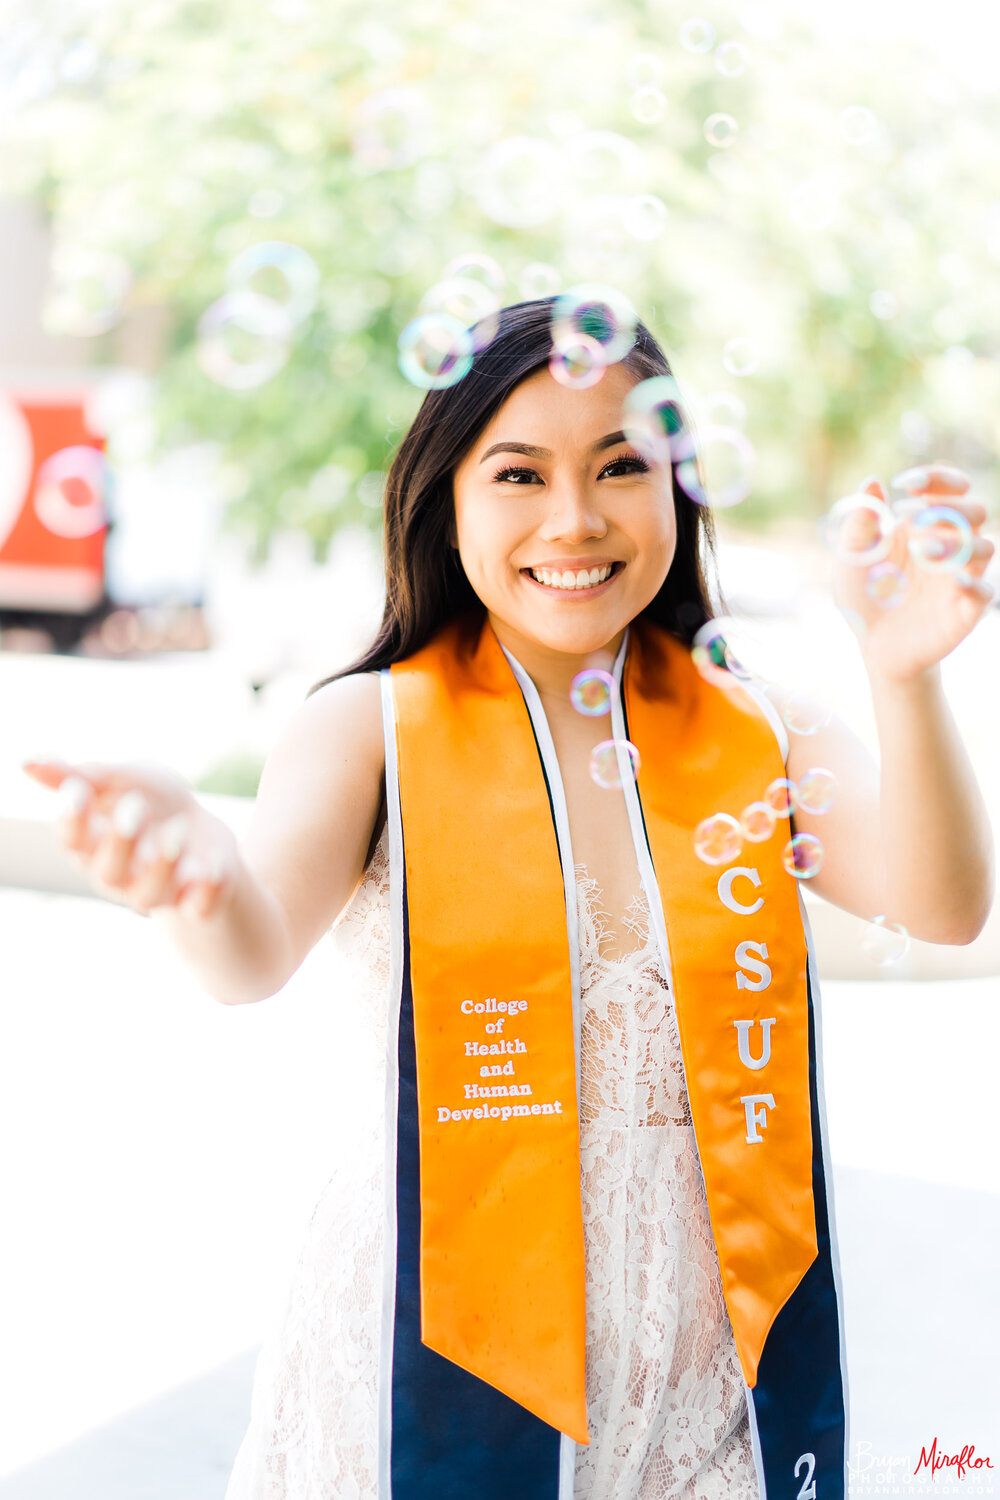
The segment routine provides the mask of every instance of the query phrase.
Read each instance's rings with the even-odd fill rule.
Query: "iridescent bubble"
[[[440,281],[446,281],[452,278],[463,278],[483,281],[497,297],[497,307],[506,283],[506,276],[498,261],[485,253],[467,252],[451,259],[442,271]]]
[[[518,279],[518,289],[525,300],[540,299],[554,294],[560,290],[561,276],[556,268],[546,263],[532,262],[522,270]]]
[[[581,333],[601,344],[606,364],[620,360],[635,343],[637,313],[629,299],[615,287],[597,283],[586,283],[571,287],[559,296],[553,309],[552,322],[552,339],[557,348],[577,339]]]
[[[696,856],[707,864],[718,865],[730,863],[739,856],[743,842],[743,832],[738,821],[729,814],[718,813],[701,820],[694,830],[693,839]]]
[[[636,90],[651,85],[657,85],[662,82],[665,74],[665,65],[655,53],[643,52],[631,56],[626,65],[626,80],[631,89]]]
[[[876,564],[869,569],[866,580],[866,594],[875,602],[887,608],[895,608],[902,604],[906,596],[909,584],[906,573],[890,560],[885,560]]]
[[[465,276],[456,276],[441,280],[425,292],[419,304],[420,314],[445,314],[461,323],[470,332],[474,349],[479,350],[487,346],[497,334],[499,326],[498,312],[500,305],[500,296],[481,281]]]
[[[728,373],[738,377],[748,376],[756,372],[759,367],[760,360],[759,349],[754,340],[740,336],[728,340],[723,349],[722,362]]]
[[[869,309],[875,317],[882,321],[889,321],[899,313],[899,303],[897,297],[889,290],[877,289],[869,296]]]
[[[881,967],[901,961],[909,951],[910,941],[908,931],[903,925],[891,922],[885,915],[877,915],[864,929],[861,936],[861,948],[865,955],[874,963]]]
[[[745,403],[737,394],[720,390],[706,394],[699,402],[699,416],[705,425],[730,428],[744,426],[747,416],[747,408]]]
[[[777,778],[768,785],[762,799],[769,808],[779,817],[785,817],[789,816],[794,805],[795,788],[793,782],[786,778]]]
[[[669,212],[661,199],[653,195],[637,195],[629,201],[625,214],[624,227],[633,238],[643,241],[650,241],[658,237],[664,232]]]
[[[816,696],[805,690],[794,690],[786,698],[781,710],[783,721],[792,732],[802,735],[815,734],[829,722],[831,715],[830,707]]]
[[[250,291],[228,293],[210,305],[199,319],[196,336],[196,358],[203,371],[219,385],[236,390],[257,388],[273,378],[288,360],[293,332],[293,325],[285,309],[269,298]]]
[[[407,380],[422,389],[439,389],[453,386],[468,373],[474,358],[474,346],[471,334],[461,321],[445,313],[430,313],[419,316],[404,327],[398,339],[398,365]]]
[[[417,90],[410,87],[396,87],[379,91],[363,99],[355,112],[352,124],[351,143],[355,162],[366,173],[411,166],[426,154],[429,145],[430,117],[426,100]]]
[[[561,152],[547,141],[527,136],[511,136],[495,144],[486,152],[474,177],[474,189],[481,208],[495,222],[512,227],[531,227],[552,218],[561,206],[564,198],[564,167]]]
[[[674,376],[654,376],[637,384],[630,389],[623,404],[622,428],[627,439],[656,464],[671,463],[673,438],[685,428],[680,388]]]
[[[554,347],[550,355],[548,367],[553,378],[564,387],[574,389],[586,389],[598,383],[603,376],[607,367],[604,350],[601,344],[586,334],[580,333],[560,346]]]
[[[269,298],[282,308],[293,326],[302,323],[315,309],[321,282],[320,271],[313,257],[299,246],[288,242],[275,240],[258,242],[247,247],[232,260],[226,272],[226,288],[228,292],[249,291]]]
[[[57,246],[50,256],[51,285],[42,310],[42,322],[46,331],[56,336],[95,337],[117,325],[123,317],[133,278],[129,263],[113,252],[74,244]]]
[[[742,810],[739,821],[743,836],[750,842],[763,842],[770,838],[776,825],[776,812],[764,801],[755,801]]]
[[[739,42],[730,41],[721,44],[716,48],[714,56],[716,68],[723,76],[730,77],[740,76],[745,72],[748,59],[747,49]]]
[[[892,549],[898,520],[888,505],[877,496],[865,492],[846,496],[837,501],[824,520],[822,528],[825,542],[841,560],[867,567],[886,558]]]
[[[788,873],[799,879],[809,879],[814,877],[822,867],[824,855],[823,845],[818,837],[808,833],[801,833],[793,836],[782,850],[782,862]]]
[[[678,484],[696,503],[720,508],[731,508],[745,499],[752,485],[756,461],[756,450],[744,433],[736,428],[708,426],[701,429],[698,439],[688,430],[677,435],[672,444],[672,455]]]
[[[863,145],[873,140],[878,132],[878,121],[873,112],[865,106],[853,105],[842,110],[837,119],[838,130],[844,140],[855,145]]]
[[[716,34],[714,28],[709,22],[702,19],[692,18],[682,23],[678,32],[681,45],[687,52],[702,53],[710,51],[714,45]]]
[[[824,814],[830,809],[835,799],[837,788],[837,781],[835,775],[824,767],[813,767],[806,771],[795,784],[795,805],[805,812],[815,814]]]
[[[722,619],[713,619],[701,626],[695,634],[692,644],[692,659],[701,674],[708,682],[728,684],[733,676],[746,680],[751,675],[740,661],[728,637],[732,623]]]
[[[614,690],[614,679],[609,672],[588,666],[573,678],[570,691],[570,700],[574,708],[580,713],[586,716],[602,716],[610,712],[612,694]]]
[[[75,445],[55,452],[47,457],[39,467],[34,490],[33,507],[38,519],[49,532],[62,537],[74,538],[92,535],[108,524],[107,499],[111,489],[110,469],[102,451],[90,445]]]
[[[710,115],[704,122],[703,131],[706,140],[714,147],[721,149],[731,146],[735,141],[739,132],[738,122],[730,114],[723,112],[717,112]]]
[[[594,747],[590,757],[589,768],[592,780],[598,785],[605,788],[616,788],[623,784],[622,768],[619,764],[619,759],[625,762],[625,776],[635,780],[640,770],[640,757],[636,746],[626,739],[610,739],[601,742]]]
[[[639,122],[645,124],[658,124],[664,119],[668,106],[667,98],[658,87],[648,86],[636,90],[632,95],[630,105],[632,115]]]
[[[911,531],[908,540],[908,549],[915,562],[926,571],[959,570],[971,559],[974,543],[974,533],[970,522],[962,512],[944,505],[933,505],[923,509],[910,519]]]

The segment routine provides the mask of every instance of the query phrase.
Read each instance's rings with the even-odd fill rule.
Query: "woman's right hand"
[[[73,764],[59,760],[28,759],[21,763],[27,775],[58,792],[56,834],[75,863],[84,868],[98,892],[145,914],[159,908],[177,908],[182,904],[202,918],[212,914],[234,882],[240,858],[237,840],[231,828],[202,806],[184,779],[167,768],[149,764],[95,763]]]

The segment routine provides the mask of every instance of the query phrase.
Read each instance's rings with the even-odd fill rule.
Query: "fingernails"
[[[92,799],[93,791],[89,783],[77,776],[70,776],[63,781],[57,791],[57,806],[60,816],[76,816],[83,812]]]
[[[201,860],[187,852],[178,863],[175,875],[177,886],[181,887],[189,883],[196,883],[204,880],[207,875]]]
[[[163,824],[160,837],[160,846],[163,856],[170,861],[177,859],[180,854],[189,831],[188,820],[184,814],[177,814]]]
[[[891,483],[896,487],[913,492],[921,491],[929,485],[931,478],[929,470],[924,467],[914,467],[892,476]]]
[[[112,824],[116,832],[124,838],[131,838],[136,835],[148,811],[148,803],[144,795],[137,790],[128,791],[118,800],[112,815]]]
[[[111,825],[108,817],[95,810],[88,819],[88,833],[92,840],[99,843],[104,837]]]
[[[225,861],[220,851],[214,850],[208,855],[207,864],[207,879],[214,884],[220,883],[225,872]]]
[[[146,831],[136,847],[134,858],[137,865],[146,865],[155,863],[160,855],[160,841],[155,827]]]

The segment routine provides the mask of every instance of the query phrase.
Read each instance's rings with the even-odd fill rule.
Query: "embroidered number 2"
[[[799,1476],[800,1469],[803,1464],[807,1464],[807,1474],[794,1500],[816,1500],[816,1484],[813,1478],[815,1467],[815,1455],[810,1452],[805,1452],[797,1460],[793,1471],[796,1478]]]

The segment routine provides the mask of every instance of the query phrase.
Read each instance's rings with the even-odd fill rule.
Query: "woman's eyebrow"
[[[499,452],[511,452],[541,459],[552,457],[551,451],[540,447],[514,441],[504,441],[490,447],[481,457],[480,463]],[[626,440],[624,432],[620,430],[600,438],[592,445],[589,452],[596,453]]]

